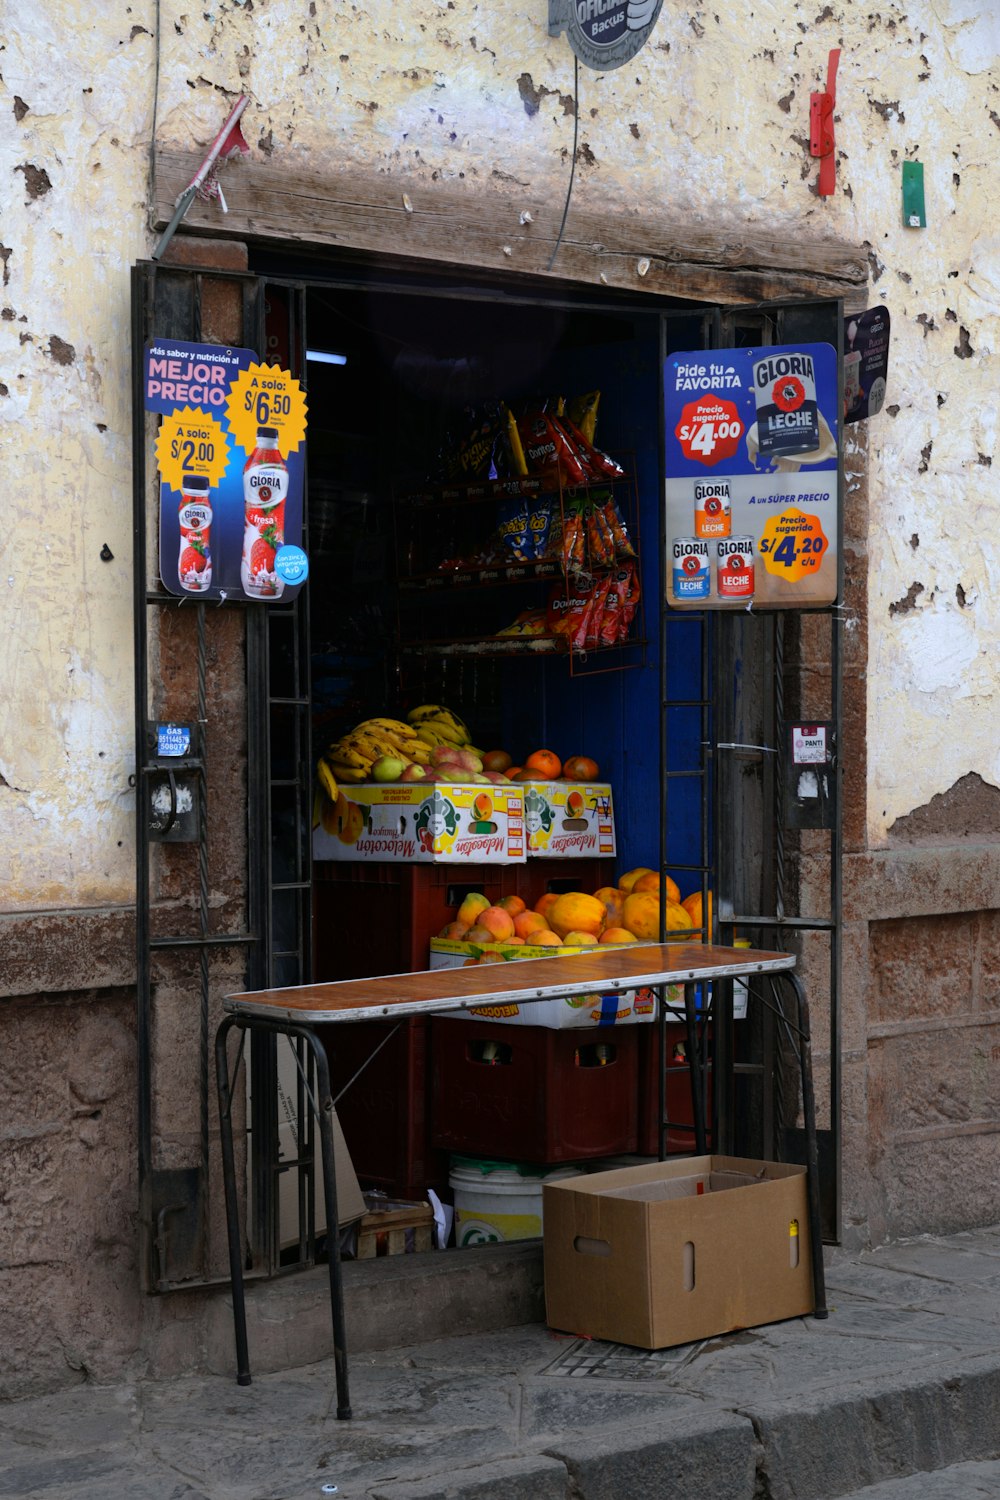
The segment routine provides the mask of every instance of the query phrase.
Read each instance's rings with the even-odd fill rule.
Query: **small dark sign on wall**
[[[592,69],[605,71],[617,68],[632,59],[646,43],[659,15],[664,0],[549,0],[549,34],[556,37],[565,30],[571,48],[582,63]]]

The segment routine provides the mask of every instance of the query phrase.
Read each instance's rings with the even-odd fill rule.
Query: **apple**
[[[399,782],[406,768],[403,761],[397,757],[386,755],[382,755],[372,763],[370,774],[376,782],[385,783]]]

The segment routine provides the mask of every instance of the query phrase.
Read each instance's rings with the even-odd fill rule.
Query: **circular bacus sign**
[[[619,67],[635,56],[646,42],[659,15],[664,0],[549,0],[549,31],[552,36],[566,30],[570,46],[581,62],[592,69],[605,71]]]

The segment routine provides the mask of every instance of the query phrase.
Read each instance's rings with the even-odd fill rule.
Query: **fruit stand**
[[[788,978],[798,1001],[792,1022],[798,1041],[807,1146],[807,1244],[812,1276],[811,1302],[816,1318],[827,1317],[819,1213],[819,1189],[808,1015],[804,993],[793,973],[795,959],[787,954],[692,944],[671,945],[637,944],[630,948],[580,949],[563,962],[553,957],[520,964],[468,968],[232,995],[225,1000],[226,1015],[216,1034],[216,1055],[238,1379],[244,1385],[251,1383],[243,1286],[243,1241],[240,1226],[231,1110],[232,1096],[226,1040],[232,1029],[298,1038],[310,1049],[317,1066],[316,1116],[319,1122],[325,1199],[336,1219],[336,1186],[332,1127],[333,1105],[326,1047],[315,1029],[322,1024],[338,1033],[353,1023],[389,1016],[398,1020],[434,1013],[461,1012],[475,1005],[559,1001],[576,990],[684,986],[687,1036],[693,1048],[696,1035],[695,984],[753,974],[774,983]],[[337,1416],[351,1418],[340,1261],[335,1254],[328,1258],[337,1391]],[[695,1132],[698,1155],[705,1155],[704,1128]]]

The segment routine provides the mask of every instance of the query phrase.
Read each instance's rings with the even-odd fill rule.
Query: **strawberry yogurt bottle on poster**
[[[212,564],[210,535],[213,512],[209,496],[210,482],[206,476],[184,473],[181,480],[182,487],[178,515],[180,535],[178,566],[178,581],[185,591],[194,593],[207,591],[212,580]]]
[[[262,427],[257,430],[256,446],[246,463],[243,473],[245,525],[241,567],[241,581],[244,593],[253,598],[278,598],[283,591],[284,582],[275,571],[275,554],[284,543],[284,516],[288,485],[287,465],[277,446],[278,433],[276,428]]]

